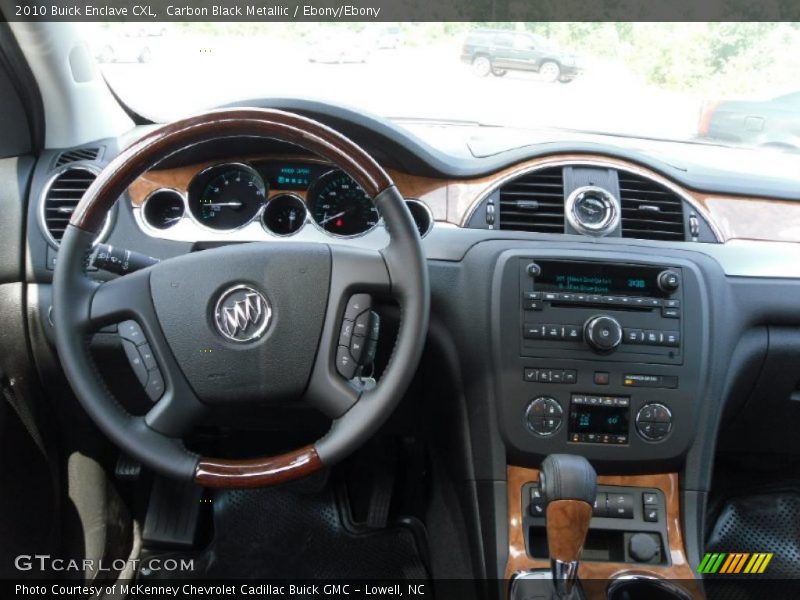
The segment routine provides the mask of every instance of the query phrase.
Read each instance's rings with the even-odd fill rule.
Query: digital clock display
[[[258,166],[259,171],[268,185],[270,190],[286,190],[303,191],[308,189],[314,181],[331,167],[309,163],[277,163],[265,163]]]
[[[578,262],[535,260],[541,268],[541,274],[536,276],[534,286],[535,291],[547,291],[608,295],[639,296],[659,297],[665,294],[658,289],[657,278],[662,268],[640,265],[608,264],[588,262]]]

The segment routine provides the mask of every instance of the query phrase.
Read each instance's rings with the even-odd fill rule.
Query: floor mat
[[[774,600],[800,597],[800,492],[776,492],[735,497],[727,500],[722,507],[713,529],[707,541],[706,552],[774,553],[764,573],[753,577],[725,574],[703,575],[707,581],[707,592],[710,600],[730,600],[764,598]]]
[[[379,530],[360,530],[349,524],[335,493],[327,487],[321,492],[299,493],[286,488],[268,488],[252,490],[228,490],[216,492],[213,498],[214,538],[206,549],[194,556],[195,564],[194,576],[213,578],[311,579],[315,578],[426,579],[428,575],[416,537],[410,528],[402,526]]]

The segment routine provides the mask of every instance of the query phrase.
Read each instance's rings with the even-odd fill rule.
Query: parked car
[[[730,100],[709,102],[702,108],[698,129],[698,137],[726,142],[788,150],[800,150],[800,91],[795,91],[765,100]]]
[[[472,31],[467,35],[462,49],[461,60],[471,65],[476,75],[484,77],[490,74],[500,77],[505,75],[510,70],[538,72],[544,80],[551,82],[559,81],[563,83],[569,83],[582,72],[575,55],[560,49],[552,42],[538,35],[525,32],[489,29]]]

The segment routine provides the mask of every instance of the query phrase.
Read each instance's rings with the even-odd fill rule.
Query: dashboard
[[[792,198],[790,181],[777,192],[773,181],[737,187],[737,173],[707,177],[702,165],[676,168],[671,160],[617,147],[579,144],[522,149],[501,157],[450,164],[408,139],[394,139],[382,124],[349,121],[338,113],[327,122],[359,143],[383,166],[407,202],[421,235],[430,271],[432,310],[428,345],[435,348],[421,368],[435,391],[425,398],[470,436],[469,474],[487,499],[495,495],[492,485],[509,477],[506,467],[534,468],[547,453],[564,452],[585,455],[605,474],[668,473],[687,510],[682,519],[696,519],[699,496],[709,487],[715,445],[724,433],[721,424],[728,397],[747,425],[740,440],[768,439],[771,451],[794,440],[768,433],[762,419],[798,385],[781,365],[797,364],[797,282],[800,277],[800,203]],[[141,174],[121,196],[97,240],[164,259],[222,244],[252,241],[325,243],[380,248],[390,239],[370,197],[335,166],[292,146],[235,139],[177,155]],[[62,229],[87,187],[128,139],[112,139],[45,153],[35,169],[28,209],[28,271],[31,330],[39,333],[31,344],[44,373],[59,368],[52,350],[50,287]],[[778,365],[752,411],[748,397],[763,365]],[[679,517],[647,525],[637,508],[636,527],[669,528],[670,543],[678,543]],[[697,524],[684,522],[689,548],[699,546]],[[522,506],[518,490],[510,492],[508,514]],[[500,516],[507,512],[493,499],[489,510]],[[783,336],[793,341],[775,349],[769,345]],[[630,531],[629,520],[606,524]],[[526,556],[524,539],[516,556]]]

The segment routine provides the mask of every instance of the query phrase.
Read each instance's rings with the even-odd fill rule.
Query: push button
[[[537,381],[538,370],[534,368],[525,368],[523,372],[523,377],[524,381],[533,382]]]
[[[337,350],[336,359],[336,368],[340,375],[347,379],[352,379],[355,374],[355,371],[357,366],[356,362],[351,356],[349,347],[343,346],[339,346]]]
[[[365,311],[356,318],[354,324],[353,331],[353,335],[365,337],[369,334],[369,326],[371,317],[371,313],[369,311]]]
[[[161,372],[157,369],[149,372],[148,375],[147,385],[145,387],[145,391],[152,401],[155,402],[160,399],[164,392],[164,381]]]
[[[608,493],[607,506],[607,517],[617,518],[632,519],[633,517],[633,497],[631,494],[623,493]]]
[[[595,501],[593,505],[593,511],[592,515],[595,517],[607,517],[607,493],[603,492],[599,492],[596,496]]]
[[[149,371],[157,368],[157,364],[153,355],[151,348],[149,344],[145,343],[138,348],[140,354],[144,363],[145,368]]]
[[[349,346],[351,338],[353,334],[354,321],[350,320],[344,320],[341,328],[339,341],[339,345],[345,346]]]
[[[348,301],[345,311],[344,319],[354,321],[363,312],[371,308],[371,297],[367,294],[354,294]]]
[[[659,511],[658,507],[654,506],[645,506],[643,514],[644,520],[646,522],[658,522],[659,518]]]
[[[351,339],[350,346],[350,353],[355,362],[360,364],[364,354],[365,346],[365,342],[366,338],[362,336],[357,335],[353,335]]]
[[[147,341],[141,328],[137,322],[132,320],[128,320],[119,324],[118,329],[118,333],[121,338],[132,342],[137,346],[142,344]]]
[[[145,386],[148,380],[147,369],[136,345],[132,342],[126,339],[122,339],[122,344],[127,358],[137,378],[142,386]]]
[[[651,492],[643,492],[643,505],[647,506],[648,505],[658,505],[658,494]]]

